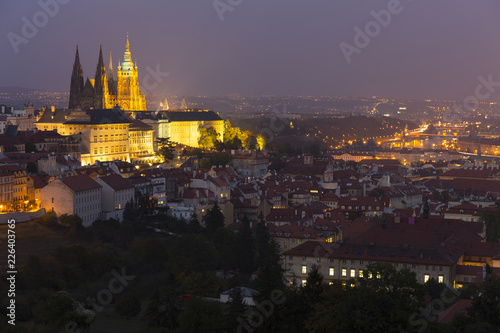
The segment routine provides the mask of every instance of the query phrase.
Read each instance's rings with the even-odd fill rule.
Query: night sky
[[[480,75],[487,77],[490,73],[494,80],[500,82],[500,0],[402,0],[386,26],[375,32],[368,45],[353,53],[349,65],[339,45],[344,42],[354,46],[355,26],[365,30],[365,24],[375,20],[370,11],[386,10],[395,1],[327,0],[320,1],[290,0],[220,0],[221,4],[237,4],[218,16],[213,0],[64,0],[54,17],[38,13],[42,10],[37,1],[0,0],[0,86],[17,86],[58,91],[68,91],[76,44],[79,48],[84,75],[94,78],[101,43],[107,67],[110,50],[115,68],[124,51],[127,31],[129,33],[132,56],[138,63],[140,80],[147,74],[147,67],[169,73],[155,88],[159,94],[214,95],[234,94],[253,95],[375,96],[427,99],[461,99],[474,93]],[[33,23],[34,16],[41,20],[48,17],[48,22],[39,28],[37,33],[18,45],[16,53],[9,38],[14,34],[22,38],[23,16]],[[500,101],[500,86],[490,99]]]

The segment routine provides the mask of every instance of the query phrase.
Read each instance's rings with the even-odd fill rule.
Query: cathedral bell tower
[[[82,93],[84,88],[83,73],[82,67],[80,63],[78,48],[78,45],[76,48],[75,60],[71,77],[70,90],[69,106],[67,108],[74,109],[80,106],[81,98]]]

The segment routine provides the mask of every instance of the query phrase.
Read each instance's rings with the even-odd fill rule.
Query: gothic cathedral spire
[[[108,84],[105,67],[103,59],[102,50],[102,45],[100,48],[99,58],[96,70],[94,87],[96,96],[95,97],[95,105],[98,109],[107,107],[108,91]]]
[[[108,77],[109,75],[108,79],[112,80],[114,77],[112,62],[112,54],[110,50],[109,66],[108,73]]]
[[[80,104],[81,95],[83,91],[84,86],[83,77],[83,72],[79,57],[78,46],[76,48],[75,60],[71,77],[70,90],[69,108],[72,109],[77,108]]]

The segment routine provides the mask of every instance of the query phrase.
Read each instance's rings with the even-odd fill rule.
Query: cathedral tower
[[[79,58],[78,46],[77,45],[75,59],[73,69],[71,77],[70,89],[70,93],[69,104],[68,108],[72,109],[76,108],[80,105],[81,95],[84,89],[83,74],[82,66],[81,66]]]
[[[108,78],[104,63],[101,45],[100,49],[98,62],[94,79],[87,79],[84,85],[83,73],[79,58],[78,47],[77,47],[71,80],[69,108],[93,109],[110,109],[118,105],[125,111],[146,111],[146,103],[145,96],[139,91],[139,85],[137,63],[132,62],[128,33],[123,61],[118,63],[118,68],[116,80],[114,78],[114,72],[110,52],[109,71],[109,77]]]
[[[123,110],[146,111],[146,103],[144,94],[141,93],[139,89],[138,74],[137,65],[133,63],[131,56],[129,40],[127,32],[126,50],[125,48],[123,61],[118,64],[117,80],[118,84],[117,91],[117,103]]]
[[[95,109],[103,109],[110,108],[108,104],[109,104],[108,79],[107,81],[106,71],[103,59],[102,51],[102,47],[101,45],[98,62],[96,70],[94,87],[95,93]]]

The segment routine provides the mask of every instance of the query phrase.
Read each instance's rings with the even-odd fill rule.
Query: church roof
[[[166,119],[172,122],[173,121],[213,121],[222,120],[219,115],[212,111],[192,111],[188,112],[166,111],[162,111],[158,113],[158,119]]]

